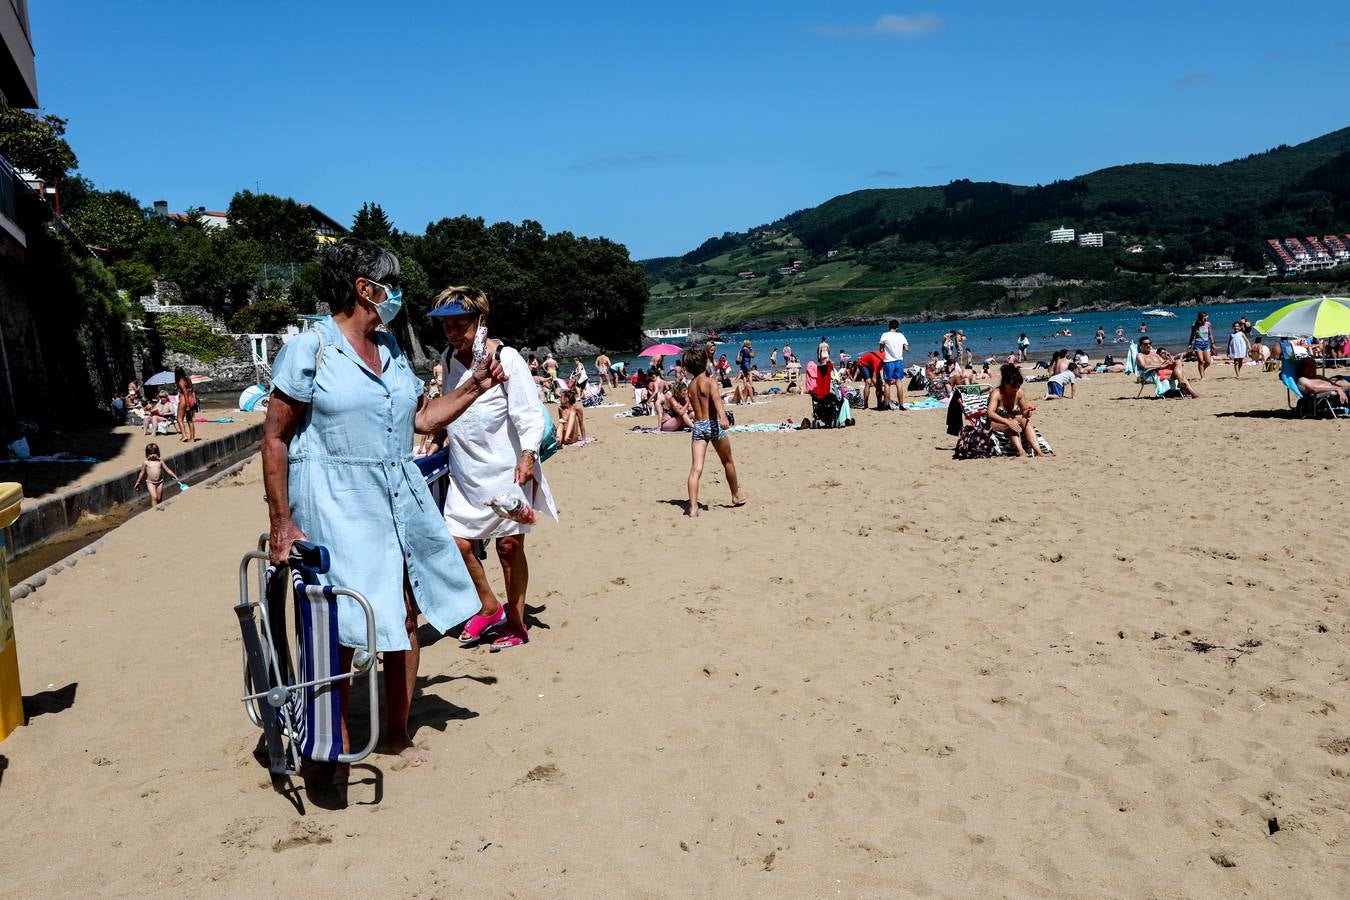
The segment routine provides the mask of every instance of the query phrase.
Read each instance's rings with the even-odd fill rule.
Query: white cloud
[[[907,39],[923,37],[936,33],[944,27],[944,23],[936,13],[929,11],[911,15],[891,14],[882,14],[871,25],[823,25],[816,28],[817,33],[827,36],[838,37],[873,37]]]

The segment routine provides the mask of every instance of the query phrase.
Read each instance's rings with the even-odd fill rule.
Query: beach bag
[[[983,418],[976,424],[967,424],[962,427],[958,436],[953,458],[957,460],[989,458],[993,452],[990,427],[987,418]]]

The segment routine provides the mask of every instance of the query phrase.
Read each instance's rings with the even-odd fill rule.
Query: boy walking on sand
[[[734,506],[743,506],[748,500],[740,489],[736,469],[731,453],[730,439],[725,430],[729,425],[720,392],[715,383],[707,374],[708,351],[700,346],[691,346],[682,353],[681,364],[687,373],[697,373],[689,387],[689,400],[693,414],[691,471],[688,480],[688,516],[697,517],[699,512],[698,499],[699,486],[708,445],[712,445],[724,467]]]

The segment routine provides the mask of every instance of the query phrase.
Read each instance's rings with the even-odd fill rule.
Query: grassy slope
[[[877,220],[895,221],[944,202],[943,187],[857,190],[787,217],[777,238],[738,248],[701,264],[694,287],[665,280],[660,273],[653,280],[646,318],[648,326],[694,324],[712,327],[755,319],[798,318],[808,321],[835,315],[916,314],[928,309],[970,308],[969,294],[962,294],[963,274],[955,263],[944,265],[908,264],[889,272],[876,272],[859,263],[853,250],[814,265],[791,230],[865,214],[874,207]],[[1102,202],[1138,200],[1161,213],[1182,213],[1191,209],[1242,209],[1266,203],[1309,170],[1350,149],[1350,127],[1299,145],[1215,166],[1146,163],[1112,167],[1082,176],[1090,190],[1083,203],[1091,209]],[[808,263],[796,276],[771,277],[777,268],[789,265],[794,258]],[[1046,301],[1045,296],[1006,303],[1008,310]],[[760,277],[750,281],[738,278],[740,271],[755,271]]]

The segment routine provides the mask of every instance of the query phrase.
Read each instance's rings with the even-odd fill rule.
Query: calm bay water
[[[1140,325],[1145,322],[1155,346],[1177,351],[1185,346],[1196,314],[1203,309],[1209,312],[1219,352],[1224,352],[1232,323],[1245,316],[1254,323],[1291,300],[1283,299],[1206,306],[1164,307],[1177,314],[1174,318],[1141,317],[1142,310],[1123,310],[901,324],[909,345],[909,361],[921,360],[932,350],[939,350],[943,333],[956,328],[964,330],[967,345],[979,360],[989,356],[1005,356],[1016,347],[1019,336],[1024,332],[1031,342],[1030,353],[1035,356],[1046,356],[1058,349],[1083,349],[1096,359],[1104,352],[1122,356],[1127,343],[1113,345],[1116,327],[1123,328],[1126,342],[1138,338]],[[799,358],[812,359],[821,335],[829,342],[835,358],[841,349],[853,357],[877,347],[879,335],[887,329],[884,320],[873,326],[722,334],[718,351],[733,359],[742,339],[750,339],[756,352],[756,364],[766,370],[770,351],[778,348],[780,361],[784,344],[790,345]],[[1094,339],[1098,326],[1106,329],[1106,347],[1099,350]],[[1062,316],[1073,320],[1068,323],[1051,323],[1049,318]],[[1068,337],[1053,335],[1066,327],[1073,333]],[[635,357],[623,356],[629,362],[630,370]]]

